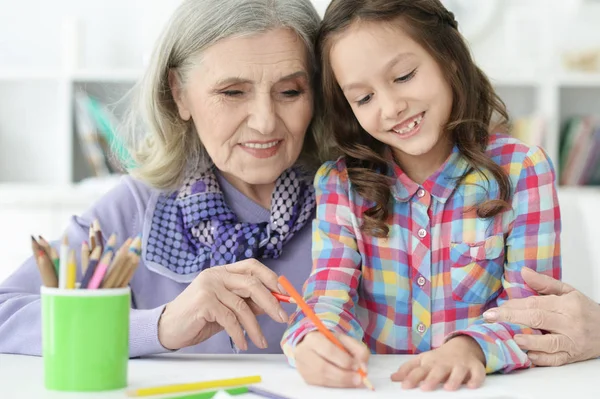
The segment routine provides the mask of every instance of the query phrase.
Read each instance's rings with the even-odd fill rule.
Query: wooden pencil
[[[111,261],[113,255],[113,251],[107,251],[102,257],[98,264],[94,273],[87,286],[88,289],[96,289],[100,288],[100,286],[107,270]]]
[[[71,249],[68,256],[67,269],[67,276],[66,289],[76,289],[76,281],[77,273],[76,269],[77,267],[75,251]]]
[[[118,283],[117,287],[124,288],[128,286],[139,264],[139,256],[135,253],[129,253],[126,267],[124,269],[125,273],[121,274],[121,278]]]
[[[40,272],[41,277],[43,285],[47,287],[56,288],[58,287],[58,279],[55,270],[54,266],[51,262],[46,252],[42,249],[40,249],[35,256],[37,265]]]
[[[59,288],[63,289],[67,288],[68,276],[68,267],[69,247],[68,238],[66,234],[63,238],[60,248],[59,265],[59,274],[58,272]]]
[[[85,275],[89,263],[90,249],[87,242],[85,240],[82,244],[81,251],[81,267],[82,271],[81,276]]]
[[[101,256],[101,247],[97,246],[92,252],[89,262],[88,267],[84,276],[83,276],[80,288],[85,289],[87,288],[90,281],[94,273]]]
[[[45,240],[40,234],[38,237],[38,241],[41,246],[42,246],[49,257],[55,269],[55,271],[58,277],[59,269],[59,259],[58,252],[52,247],[50,245],[47,240]]]
[[[94,220],[93,225],[94,234],[96,241],[96,245],[102,247],[104,246],[103,239],[103,235],[101,231],[101,227],[98,219]]]
[[[120,272],[121,266],[125,263],[131,242],[132,242],[132,238],[128,238],[121,246],[117,252],[107,271],[106,276],[101,285],[101,288],[114,288],[114,284],[117,279]]]
[[[314,325],[318,330],[320,332],[335,345],[342,350],[349,353],[347,349],[344,346],[323,323],[311,308],[306,303],[302,297],[286,277],[282,275],[278,279],[279,284],[283,287],[296,302],[304,314]],[[369,380],[368,380],[366,371],[361,367],[358,372],[362,378],[364,385],[371,390],[375,389]]]
[[[109,251],[113,251],[114,253],[117,240],[117,237],[115,233],[113,233],[109,238],[103,252],[105,253]]]
[[[141,235],[138,235],[132,242],[129,248],[128,254],[127,256],[126,267],[123,268],[123,273],[119,276],[121,277],[118,281],[116,286],[122,288],[126,287],[129,283],[135,272],[139,264],[139,260],[141,252]]]
[[[88,234],[89,236],[89,240],[90,252],[94,250],[96,246],[96,242],[95,235],[93,227],[93,225],[90,225]]]

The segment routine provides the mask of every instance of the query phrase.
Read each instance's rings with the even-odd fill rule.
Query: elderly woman
[[[132,306],[130,317],[130,357],[181,349],[197,353],[230,353],[239,349],[249,352],[280,353],[279,341],[286,326],[288,315],[271,293],[278,292],[277,275],[285,275],[299,287],[310,273],[311,225],[315,206],[312,182],[317,160],[313,119],[313,86],[316,72],[312,45],[320,20],[309,0],[186,0],[175,12],[158,44],[146,74],[139,87],[134,119],[143,121],[144,138],[132,134],[131,151],[136,165],[115,189],[102,198],[82,216],[73,218],[67,231],[71,248],[80,248],[94,219],[98,219],[105,235],[115,232],[120,241],[141,234],[143,246],[141,262],[131,282]],[[40,278],[34,259],[29,259],[0,286],[0,353],[41,354]],[[133,125],[132,132],[141,132]]]

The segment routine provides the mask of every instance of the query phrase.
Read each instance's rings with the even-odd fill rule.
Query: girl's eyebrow
[[[385,64],[383,70],[386,71],[392,68],[399,63],[415,56],[415,54],[410,52],[404,52],[406,53],[401,53],[397,55]],[[354,83],[350,83],[346,85],[342,86],[342,91],[344,92],[364,86],[365,85],[361,83],[358,82]]]

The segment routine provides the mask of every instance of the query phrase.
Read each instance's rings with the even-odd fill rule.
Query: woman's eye
[[[300,95],[301,93],[301,91],[297,90],[287,90],[281,93],[286,97],[296,97]]]
[[[239,90],[226,90],[221,92],[225,95],[227,96],[234,97],[240,96],[244,94],[244,92]]]
[[[413,78],[416,73],[416,69],[406,75],[395,79],[396,84],[397,83],[401,83],[406,82]]]
[[[371,100],[372,96],[373,95],[368,95],[364,97],[357,101],[357,104],[360,106],[366,104]]]

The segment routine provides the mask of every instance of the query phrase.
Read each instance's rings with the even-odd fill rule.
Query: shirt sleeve
[[[32,256],[27,260],[6,280],[0,284],[0,353],[9,353],[42,356],[42,340],[40,288],[42,284],[35,260]],[[103,197],[81,217],[72,217],[66,232],[70,245],[79,255],[82,242],[87,239],[89,226],[94,219],[98,219],[104,231],[116,232],[121,244],[129,236],[137,234],[139,215],[144,213],[140,207],[141,201],[133,195],[128,183],[122,183]],[[164,306],[153,309],[132,309],[130,313],[130,357],[167,352],[158,339],[158,322]],[[51,243],[58,251],[59,241]],[[77,279],[81,278],[79,267]]]
[[[510,299],[526,297],[537,294],[527,287],[521,276],[522,268],[527,267],[560,280],[561,274],[560,233],[561,229],[560,212],[555,182],[556,178],[554,168],[544,151],[537,147],[531,147],[524,162],[515,189],[512,204],[515,215],[512,227],[506,241],[506,258],[501,292],[497,299],[498,306]],[[485,354],[487,373],[502,372],[509,372],[516,369],[530,367],[531,364],[525,352],[520,349],[513,338],[515,334],[541,334],[539,330],[511,323],[486,323],[481,317],[476,323],[464,330],[454,332],[445,339],[448,340],[457,335],[467,335],[476,340]],[[511,164],[512,169],[517,164]]]
[[[361,267],[362,263],[351,221],[352,210],[347,188],[347,176],[345,169],[341,171],[332,163],[325,163],[316,174],[315,183],[317,207],[316,218],[313,222],[313,238],[312,251],[313,265],[311,273],[304,286],[304,298],[308,306],[312,308],[326,327],[335,332],[351,336],[360,341],[364,334],[355,314],[355,305],[358,300],[357,290],[361,276]],[[282,339],[282,348],[291,365],[295,365],[293,350],[306,334],[317,329],[299,309],[290,317],[290,324]]]

